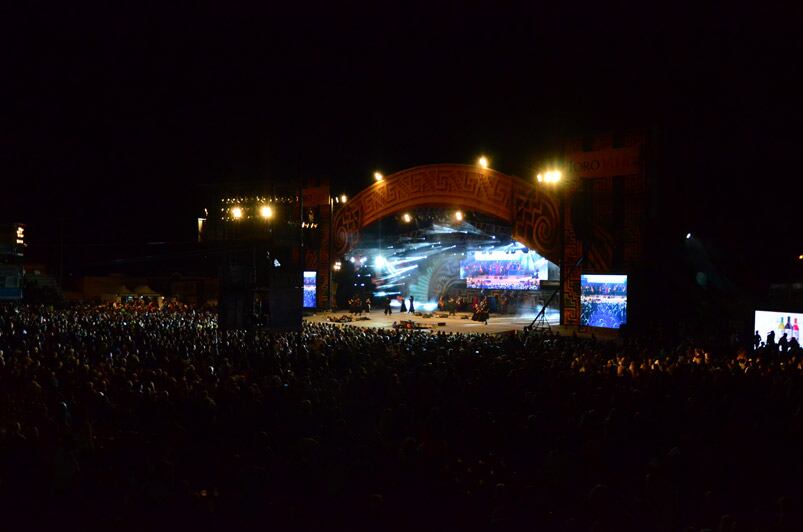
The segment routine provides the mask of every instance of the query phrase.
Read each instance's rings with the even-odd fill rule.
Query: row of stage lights
[[[411,223],[413,220],[413,216],[409,213],[405,213],[401,215],[401,220],[405,223]],[[464,213],[459,210],[454,212],[454,219],[459,222],[462,222],[464,219]]]
[[[245,199],[241,198],[237,200],[230,199],[222,200],[226,203],[236,203],[227,209],[222,207],[221,210],[224,213],[228,212],[229,217],[234,220],[241,220],[248,217],[246,208],[239,203],[245,203]],[[256,207],[256,211],[261,218],[267,221],[273,218],[275,213],[274,207],[266,203]],[[348,198],[344,193],[340,195],[332,198],[333,203],[338,203],[345,204]],[[301,226],[303,227],[317,227],[317,224],[308,223]],[[258,201],[263,198],[257,198]]]
[[[234,205],[227,210],[231,218],[235,220],[240,220],[246,217],[246,209],[239,205]],[[262,205],[258,207],[257,211],[260,217],[266,220],[272,219],[274,215],[274,210],[272,206],[268,205]],[[220,210],[225,212],[225,208]]]
[[[265,220],[273,219],[274,211],[272,207],[268,205],[259,206],[259,216]],[[240,220],[244,218],[245,214],[244,208],[240,206],[235,206],[230,208],[229,213],[234,220]],[[312,222],[302,222],[301,227],[304,228],[317,228],[319,224]]]
[[[562,173],[558,170],[550,170],[543,173],[538,173],[536,178],[539,183],[548,183],[553,184],[561,181]],[[240,220],[246,217],[246,212],[244,207],[238,204],[229,207],[228,211],[231,218],[235,220]],[[259,216],[266,220],[272,219],[274,215],[274,209],[269,205],[262,204],[258,209]],[[489,169],[489,161],[487,157],[482,156],[477,159],[477,165],[484,169]],[[332,203],[345,204],[348,198],[345,193],[331,198]],[[384,176],[381,172],[377,171],[373,173],[376,182],[380,182],[384,180]],[[411,223],[412,217],[408,212],[402,215],[403,223]],[[457,221],[463,221],[465,215],[460,211],[456,211],[454,216]],[[230,199],[225,200],[226,203],[234,203],[238,202],[238,200]],[[240,203],[244,198],[239,198]],[[263,200],[263,198],[257,198],[257,200]]]
[[[545,172],[536,174],[536,178],[539,183],[556,183],[560,181],[562,177],[562,174],[560,170],[550,170]],[[488,157],[482,156],[477,159],[477,165],[484,169],[489,169],[489,162]],[[380,182],[384,180],[384,176],[381,172],[377,171],[373,173],[375,181]]]

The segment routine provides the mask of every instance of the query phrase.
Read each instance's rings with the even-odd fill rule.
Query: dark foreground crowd
[[[331,530],[803,530],[803,355],[797,346],[785,354],[763,348],[750,352],[663,341],[604,342],[531,333],[463,336],[306,324],[302,333],[251,335],[218,331],[212,314],[185,310],[168,312],[82,307],[63,310],[0,306],[0,521],[7,530],[93,530],[320,529]]]

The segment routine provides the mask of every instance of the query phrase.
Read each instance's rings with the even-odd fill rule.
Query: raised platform
[[[493,334],[521,330],[532,323],[535,314],[504,315],[492,314],[487,323],[472,321],[470,313],[458,313],[454,316],[444,318],[438,317],[441,313],[436,313],[430,318],[395,312],[389,316],[385,316],[382,310],[374,310],[369,314],[363,313],[361,317],[368,317],[368,320],[359,320],[358,316],[345,311],[329,312],[321,312],[303,319],[312,323],[331,323],[330,317],[339,318],[343,316],[352,316],[353,321],[341,324],[363,327],[392,329],[394,324],[403,321],[413,321],[417,327],[426,327],[421,331],[428,332],[439,332],[473,334]],[[553,330],[558,330],[559,317],[557,311],[546,314]]]

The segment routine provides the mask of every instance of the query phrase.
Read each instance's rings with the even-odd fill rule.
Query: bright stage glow
[[[243,210],[240,206],[236,206],[231,208],[231,216],[235,219],[241,219],[243,216]]]
[[[347,201],[347,196],[344,194],[343,194],[339,197],[341,203],[346,203]]]
[[[381,256],[376,256],[374,260],[374,266],[379,269],[381,269],[385,267],[387,262],[385,258]]]
[[[406,223],[410,223],[412,219],[411,215],[408,213],[406,213],[402,215],[402,220]]]
[[[489,161],[488,160],[485,156],[481,156],[478,160],[478,163],[482,168],[487,169],[489,165]]]
[[[383,174],[377,171],[378,172],[374,172],[374,177],[377,182],[382,181],[384,178]]]
[[[690,239],[692,236],[692,234],[691,233],[687,233],[686,235],[686,239]]]
[[[463,221],[464,216],[462,212],[463,211],[456,211],[455,214],[455,219],[458,221]]]
[[[264,205],[260,208],[260,212],[261,216],[265,219],[269,219],[272,218],[273,214],[273,210],[270,206]]]
[[[543,174],[539,173],[537,175],[537,181],[539,182],[543,182]]]

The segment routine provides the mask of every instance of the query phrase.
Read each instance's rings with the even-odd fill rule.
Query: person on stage
[[[391,299],[390,295],[389,296],[385,298],[384,311],[384,315],[388,316],[392,314]]]
[[[414,296],[411,295],[409,298],[409,313],[413,314],[415,312],[414,307]]]
[[[402,313],[402,314],[407,312],[407,307],[405,302],[405,298],[403,296],[399,296],[401,297],[401,304],[400,313]]]

